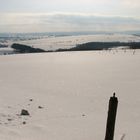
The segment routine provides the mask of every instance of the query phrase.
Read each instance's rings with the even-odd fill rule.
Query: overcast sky
[[[140,0],[0,0],[0,32],[44,32],[67,31],[119,31],[136,30],[140,30]]]

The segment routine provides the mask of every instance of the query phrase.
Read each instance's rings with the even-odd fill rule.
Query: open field
[[[17,43],[31,46],[37,48],[43,49],[47,51],[48,50],[56,50],[60,48],[63,49],[67,49],[75,47],[77,44],[81,44],[89,42],[118,42],[116,41],[123,42],[140,42],[140,36],[131,35],[123,34],[97,34],[93,35],[88,35],[66,36],[55,37],[55,36],[50,37],[46,37],[42,38],[22,41],[8,41],[8,44],[11,45],[14,43]]]
[[[120,140],[123,135],[125,135],[124,139],[131,140],[136,140],[140,139],[140,108],[140,85],[139,87],[140,79],[140,52],[138,49],[134,54],[132,50],[127,50],[126,52],[118,50],[119,51],[113,50],[112,51],[78,52],[53,53],[41,54],[32,54],[0,56],[0,132],[0,139],[3,140],[75,140],[103,140],[105,135],[105,130],[107,115],[108,101],[110,97],[115,91],[119,99],[119,104],[117,116],[115,135],[115,140]],[[21,109],[27,109],[31,116],[20,116]],[[26,121],[26,125],[22,123]],[[44,107],[42,109],[38,106]]]

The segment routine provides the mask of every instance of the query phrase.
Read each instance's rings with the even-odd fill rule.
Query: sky
[[[136,31],[140,30],[140,0],[21,0],[0,0],[0,32],[57,32],[90,31]]]

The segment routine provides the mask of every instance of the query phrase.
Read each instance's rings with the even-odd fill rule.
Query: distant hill
[[[11,48],[15,49],[16,52],[21,53],[34,53],[47,52],[45,50],[38,48],[34,48],[30,46],[20,44],[16,44],[16,43],[12,45]]]
[[[54,51],[52,50],[45,51],[45,50],[38,48],[34,48],[30,46],[19,44],[14,44],[10,47],[14,49],[16,49],[14,50],[18,53],[35,53],[50,52],[57,52],[72,51],[85,51],[100,50],[106,50],[119,47],[121,46],[122,47],[126,47],[130,49],[140,49],[140,42],[89,42],[87,43],[79,44],[72,48],[66,49],[61,48]]]

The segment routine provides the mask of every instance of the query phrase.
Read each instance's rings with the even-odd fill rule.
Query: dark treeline
[[[46,52],[45,50],[38,48],[34,48],[26,45],[18,44],[14,44],[10,47],[14,49],[16,49],[14,50],[18,53],[33,53]]]
[[[121,46],[126,47],[130,49],[140,49],[140,42],[87,42],[89,43],[79,44],[75,47],[68,49],[59,49],[55,51],[79,51],[94,50],[107,50],[113,48],[119,47]]]
[[[129,48],[132,49],[140,49],[140,42],[132,42],[131,44],[130,42]]]

